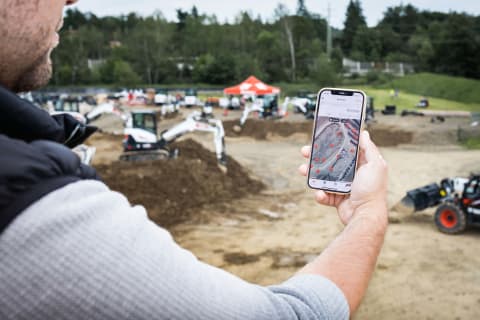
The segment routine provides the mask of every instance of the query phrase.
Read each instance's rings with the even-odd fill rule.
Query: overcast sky
[[[83,11],[90,11],[99,16],[110,15],[117,15],[134,12],[144,15],[150,15],[156,10],[160,10],[168,20],[176,19],[175,9],[180,8],[188,10],[195,4],[201,13],[216,14],[221,23],[227,19],[231,21],[240,11],[245,10],[261,15],[265,19],[272,19],[274,9],[279,2],[284,3],[292,12],[296,10],[297,0],[245,0],[239,1],[217,0],[171,0],[167,1],[153,0],[80,0],[76,7]],[[381,18],[383,13],[387,7],[402,4],[413,3],[417,8],[443,12],[458,11],[476,15],[480,15],[480,0],[417,0],[413,1],[391,0],[361,0],[363,11],[369,26],[374,26]],[[331,2],[331,17],[332,25],[337,28],[343,28],[346,8],[350,0],[305,0],[308,9],[323,16],[327,15],[328,2]]]

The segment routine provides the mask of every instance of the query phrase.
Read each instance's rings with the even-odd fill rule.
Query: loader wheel
[[[455,205],[450,203],[446,203],[438,207],[435,213],[435,223],[437,227],[441,232],[449,234],[457,234],[465,230],[467,224],[466,221],[466,215],[459,207]]]

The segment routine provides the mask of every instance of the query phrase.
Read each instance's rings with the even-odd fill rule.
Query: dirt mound
[[[188,220],[204,205],[215,205],[250,194],[257,193],[264,188],[264,184],[251,178],[248,173],[237,161],[229,157],[226,175],[219,169],[215,155],[193,140],[188,139],[177,143],[172,147],[178,148],[180,153],[178,159],[165,161],[150,161],[133,163],[116,161],[108,165],[101,165],[96,168],[102,178],[109,187],[126,195],[132,204],[140,204],[145,206],[151,219],[164,227],[169,227]]]
[[[249,136],[259,140],[266,140],[269,135],[275,135],[283,137],[287,137],[296,133],[304,133],[310,135],[312,134],[312,130],[313,122],[309,121],[293,122],[269,120],[262,120],[248,119],[241,131],[237,133],[234,130],[234,126],[239,126],[239,121],[237,120],[224,121],[223,124],[226,135],[230,137]]]
[[[254,120],[248,120],[240,132],[235,132],[234,126],[238,126],[239,122],[237,121],[225,121],[223,125],[227,136],[233,137],[244,136],[252,137],[258,140],[266,140],[270,136],[276,136],[287,137],[297,133],[305,134],[311,137],[313,123],[312,121],[290,122],[284,121],[258,120],[252,119]],[[411,131],[404,130],[391,126],[376,124],[369,127],[368,128],[374,142],[379,146],[396,146],[400,144],[407,144],[412,143],[414,136]]]
[[[379,125],[372,125],[367,128],[373,140],[377,146],[382,147],[389,147],[396,146],[402,144],[407,144],[412,143],[414,137],[413,132],[404,130],[389,126]]]
[[[110,133],[102,132],[97,132],[90,137],[85,144],[96,147],[96,153],[93,159],[93,165],[96,166],[102,164],[108,164],[118,159],[123,149],[122,145],[123,135],[115,135]]]

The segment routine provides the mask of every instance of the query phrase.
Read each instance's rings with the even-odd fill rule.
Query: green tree
[[[459,76],[480,78],[480,66],[478,56],[480,49],[480,40],[475,31],[475,27],[474,20],[467,16],[462,14],[453,13],[449,15],[448,19],[442,24],[437,24],[436,37],[432,40],[435,52],[435,64],[434,71]]]
[[[407,42],[410,37],[416,30],[419,25],[420,20],[420,16],[417,9],[410,4],[404,6],[402,5],[394,7],[389,7],[385,13],[383,18],[379,24],[379,26],[389,26],[394,32],[398,34],[403,42]]]
[[[378,38],[381,43],[381,48],[380,57],[385,58],[390,52],[398,52],[402,51],[406,44],[402,40],[400,35],[394,31],[393,32],[392,26],[384,24],[380,24],[375,28],[378,34]]]
[[[215,57],[211,54],[206,54],[198,57],[194,66],[193,73],[192,75],[195,82],[208,82],[209,74],[211,66],[215,63]]]
[[[77,85],[99,83],[114,84],[118,82],[138,82],[152,84],[199,81],[220,84],[242,80],[252,74],[268,81],[312,81],[328,83],[318,77],[332,78],[327,64],[332,65],[334,75],[341,72],[343,56],[364,60],[413,62],[417,70],[480,78],[480,65],[477,57],[480,50],[480,17],[467,14],[422,11],[411,5],[402,5],[388,8],[378,26],[367,28],[359,0],[350,1],[346,14],[344,31],[332,29],[333,49],[330,61],[325,61],[326,21],[317,13],[308,11],[304,1],[297,0],[298,10],[294,13],[289,13],[285,5],[278,5],[274,12],[273,21],[265,21],[246,12],[240,12],[233,22],[219,22],[216,16],[202,13],[195,6],[188,10],[178,10],[175,21],[168,21],[158,10],[148,17],[133,13],[117,16],[98,17],[91,13],[84,13],[77,10],[67,10],[65,14],[65,25],[60,35],[62,40],[52,56],[54,71],[52,83],[56,85]]]
[[[345,54],[349,55],[351,53],[353,46],[354,38],[357,32],[360,27],[366,27],[366,21],[363,15],[361,5],[359,0],[350,0],[346,13],[346,19],[344,25],[342,40],[342,48]]]
[[[311,69],[310,78],[320,87],[332,87],[336,86],[339,82],[339,78],[335,70],[334,66],[329,60],[326,54],[321,54],[315,61],[313,66]]]
[[[309,17],[310,15],[310,14],[307,8],[306,9],[305,1],[303,0],[298,0],[297,5],[297,14],[298,16]]]
[[[412,53],[417,56],[416,62],[415,64],[418,71],[423,71],[428,70],[432,67],[434,62],[433,60],[435,52],[433,46],[429,37],[425,34],[417,33],[412,36],[409,40],[408,45]]]
[[[380,61],[380,55],[382,50],[381,45],[382,45],[377,30],[362,25],[356,31],[352,47],[352,55],[356,60],[367,61]]]
[[[113,65],[113,83],[118,85],[125,86],[138,86],[141,82],[141,78],[137,75],[128,62],[120,60],[116,60]]]
[[[192,74],[194,81],[199,82],[216,84],[220,84],[231,83],[235,78],[235,61],[229,56],[214,56],[210,54],[206,54],[199,57],[196,62]]]
[[[254,75],[260,79],[267,79],[267,76],[262,69],[257,59],[253,58],[247,53],[240,53],[235,56],[235,82],[239,82],[245,80],[249,75]]]
[[[262,78],[267,82],[285,80],[285,75],[283,65],[282,63],[281,46],[279,42],[279,37],[275,33],[266,30],[262,30],[257,37],[257,46],[256,46],[258,61],[264,74],[267,76]]]

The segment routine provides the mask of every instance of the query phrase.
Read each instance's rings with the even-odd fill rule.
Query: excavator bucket
[[[430,207],[433,207],[439,204],[442,197],[441,193],[441,189],[439,185],[434,183],[422,187],[407,191],[407,195],[403,198],[401,202],[404,206],[412,208],[416,211],[420,211]]]

